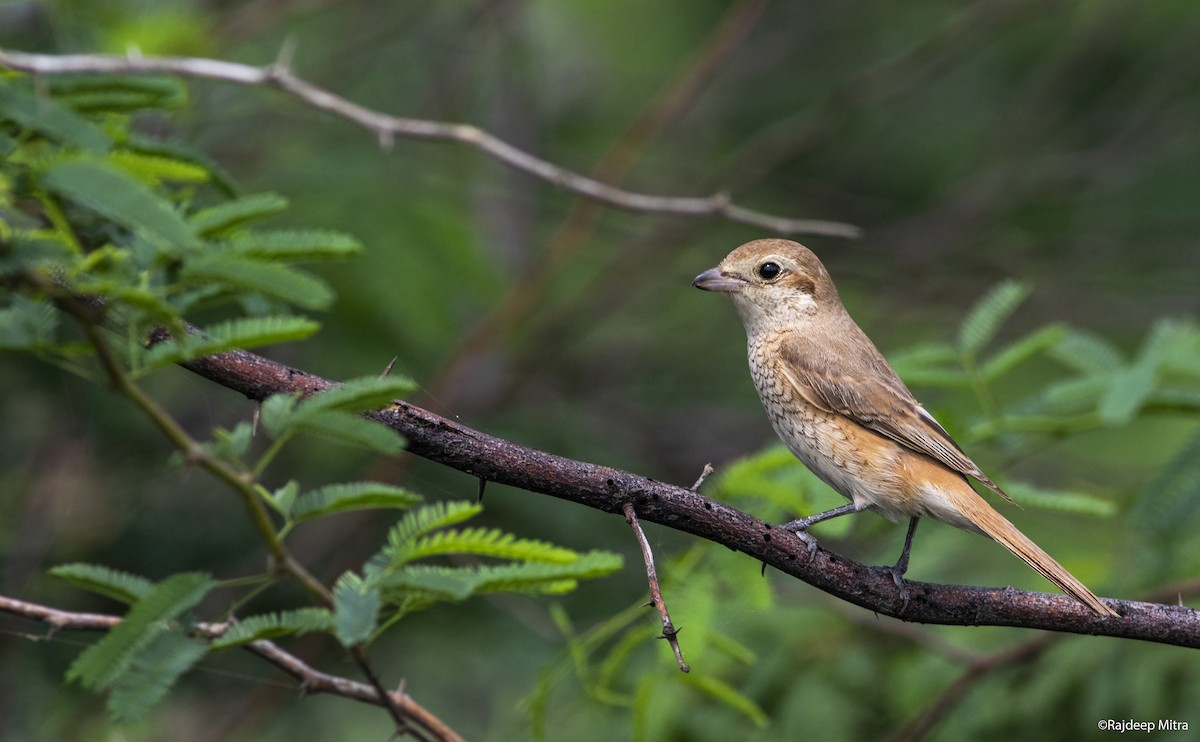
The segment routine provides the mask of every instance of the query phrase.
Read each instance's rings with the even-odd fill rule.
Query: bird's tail
[[[979,530],[1001,544],[1052,583],[1100,616],[1119,616],[1117,612],[1105,604],[1083,584],[980,497],[976,494],[968,508],[963,508],[964,513]]]

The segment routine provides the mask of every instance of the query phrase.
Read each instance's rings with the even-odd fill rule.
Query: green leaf
[[[234,349],[244,349],[282,342],[304,339],[317,331],[320,323],[302,317],[282,316],[238,318],[204,328],[200,333],[174,337],[153,347],[147,352],[144,363],[146,369],[153,369],[199,357],[208,356]]]
[[[280,612],[256,615],[245,618],[232,625],[225,633],[211,642],[211,649],[224,649],[243,645],[261,639],[273,639],[286,636],[296,636],[314,632],[332,631],[334,624],[332,614],[325,608],[302,608]]]
[[[197,245],[196,235],[171,204],[127,173],[102,161],[80,160],[69,160],[51,167],[44,177],[46,187],[65,198],[93,210],[130,229],[156,238],[169,245],[183,247]]]
[[[295,410],[300,400],[297,395],[288,393],[277,393],[263,401],[260,411],[260,420],[266,433],[273,438],[280,438],[291,424]]]
[[[232,431],[221,428],[215,428],[213,441],[204,444],[207,450],[214,455],[225,460],[238,460],[248,451],[253,440],[253,427],[248,423],[243,421],[236,424]]]
[[[305,410],[334,410],[348,412],[354,412],[385,407],[397,399],[410,393],[417,387],[410,379],[400,376],[389,376],[384,378],[366,377],[350,380],[338,386],[307,398],[304,402]]]
[[[1057,346],[1067,337],[1068,331],[1065,326],[1054,324],[1039,329],[1010,344],[993,354],[984,364],[981,370],[982,377],[988,381],[993,381],[1001,377],[1018,365]]]
[[[914,386],[951,387],[967,386],[971,380],[962,369],[960,355],[954,347],[944,343],[929,343],[908,348],[889,355],[889,362],[905,382]]]
[[[41,96],[0,81],[0,120],[9,120],[26,129],[32,130],[59,143],[101,154],[112,148],[112,140],[96,125],[49,97]]]
[[[272,296],[305,308],[318,309],[326,307],[333,300],[333,293],[326,283],[311,275],[288,266],[249,258],[218,253],[197,256],[185,262],[180,273],[181,280],[194,284],[213,284],[225,289],[255,291],[268,296]]]
[[[106,161],[121,168],[141,181],[155,186],[164,181],[191,183],[202,183],[208,181],[209,173],[206,169],[193,163],[156,155],[144,154],[128,150],[118,150],[109,154]]]
[[[423,603],[443,601],[458,602],[466,599],[474,593],[477,580],[476,575],[470,569],[424,565],[413,565],[404,567],[389,575],[379,584],[389,602],[398,602],[416,597]]]
[[[441,531],[410,542],[402,554],[399,550],[384,550],[394,564],[401,564],[432,556],[459,553],[518,560],[565,564],[578,560],[578,554],[574,551],[536,540],[523,539],[496,529],[476,528],[472,529]]]
[[[1088,376],[1075,377],[1048,385],[1040,392],[1041,399],[1054,410],[1079,412],[1077,411],[1095,409],[1099,400],[1111,383],[1111,377],[1097,374]]]
[[[328,231],[308,230],[303,231],[289,230],[256,230],[239,234],[228,241],[227,248],[231,253],[277,260],[308,260],[340,258],[361,253],[364,248],[358,240],[344,233]]]
[[[732,686],[714,676],[691,673],[681,677],[686,683],[716,701],[729,707],[745,716],[759,728],[767,728],[770,723],[770,717],[758,704]]]
[[[285,210],[288,204],[286,198],[277,194],[268,192],[244,196],[200,211],[192,215],[190,219],[193,228],[203,237],[210,238],[223,235],[247,223],[270,216]]]
[[[369,639],[376,627],[381,600],[378,588],[369,585],[356,575],[347,571],[337,582],[334,589],[334,606],[333,619],[335,635],[343,646],[350,648],[361,644]]]
[[[1018,505],[1034,508],[1089,515],[1107,518],[1116,514],[1117,506],[1115,502],[1095,495],[1078,491],[1047,489],[1021,482],[1006,482],[1004,489]]]
[[[393,508],[409,508],[420,502],[421,496],[402,488],[375,482],[356,482],[329,485],[316,490],[305,493],[298,498],[289,510],[290,517],[297,523],[330,514],[366,509]]]
[[[1113,372],[1123,364],[1123,357],[1119,350],[1105,339],[1093,333],[1071,328],[1059,344],[1049,351],[1050,356],[1067,366],[1088,375],[1095,375]]]
[[[187,87],[179,78],[165,76],[101,75],[53,76],[48,84],[54,97],[74,109],[86,112],[131,112],[146,108],[165,109],[175,109],[183,106],[187,100]]]
[[[469,519],[482,512],[482,505],[473,502],[455,501],[447,502],[443,501],[424,506],[407,514],[394,526],[389,530],[387,538],[388,548],[398,552],[408,549],[418,538],[435,530],[457,524]]]
[[[11,298],[11,305],[0,311],[0,350],[19,350],[36,349],[51,345],[54,341],[61,315],[48,301],[38,301],[20,294],[14,294]]]
[[[168,691],[181,676],[203,658],[209,648],[207,643],[177,631],[163,631],[155,634],[133,657],[127,670],[120,675],[112,685],[108,703],[108,708],[119,722],[131,722],[141,719]]]
[[[71,563],[50,568],[49,574],[64,580],[76,587],[95,592],[125,603],[131,604],[143,598],[153,590],[154,586],[152,582],[142,577],[101,566],[83,563]]]
[[[287,484],[277,489],[273,492],[265,495],[269,503],[279,512],[286,517],[289,517],[293,510],[299,491],[299,483],[294,480],[290,480]]]
[[[999,284],[981,299],[968,314],[960,326],[958,342],[960,351],[965,358],[973,359],[993,339],[998,329],[1028,295],[1030,291],[1028,286],[1019,282],[1010,280]]]
[[[477,579],[476,592],[519,592],[559,594],[574,589],[576,580],[601,577],[623,568],[623,560],[620,555],[603,551],[591,551],[579,555],[578,559],[566,564],[528,563],[496,565],[484,565],[477,568]]]
[[[81,653],[68,670],[66,679],[80,681],[86,688],[101,689],[109,687],[129,667],[138,651],[150,643],[157,634],[165,630],[166,624],[194,606],[211,590],[214,584],[209,575],[198,573],[180,573],[163,580],[134,604],[121,622],[99,641]]]
[[[1109,385],[1099,403],[1099,414],[1105,423],[1113,426],[1126,424],[1134,418],[1157,384],[1157,367],[1149,363],[1136,362],[1109,377]]]
[[[381,423],[369,420],[355,414],[333,410],[301,408],[291,416],[290,426],[298,432],[302,432],[323,437],[327,439],[362,447],[386,455],[393,455],[404,449],[405,440],[400,434]]]
[[[1137,528],[1157,534],[1176,533],[1193,530],[1200,507],[1200,430],[1183,446],[1167,465],[1163,467],[1134,506],[1130,514],[1130,520]]]

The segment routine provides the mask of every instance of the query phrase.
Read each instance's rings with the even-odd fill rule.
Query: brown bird
[[[994,509],[969,485],[969,476],[1006,499],[1010,498],[973,463],[935,419],[918,403],[869,338],[849,316],[826,269],[810,250],[792,241],[765,238],[739,246],[718,265],[694,278],[693,287],[729,293],[746,329],[750,373],[777,436],[815,474],[849,500],[849,504],[784,524],[815,549],[815,542],[805,530],[818,522],[869,509],[895,522],[910,519],[902,555],[891,571],[907,607],[908,593],[903,578],[918,520],[926,516],[994,539],[1058,587],[1101,616],[1119,615]]]

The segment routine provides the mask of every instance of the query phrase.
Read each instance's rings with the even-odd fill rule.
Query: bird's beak
[[[724,292],[738,292],[747,284],[745,280],[735,276],[723,273],[717,268],[712,268],[697,276],[692,282],[693,286],[702,290]]]

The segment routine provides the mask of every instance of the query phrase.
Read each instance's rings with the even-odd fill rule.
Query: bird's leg
[[[815,552],[817,543],[814,537],[807,533],[807,529],[816,524],[836,517],[862,511],[859,507],[853,503],[848,504],[826,511],[789,522],[780,526],[785,530],[791,531],[807,545],[810,553]]]
[[[907,571],[913,538],[919,521],[919,517],[913,517],[910,521],[901,555],[895,565],[888,570],[891,574],[903,600],[900,614],[904,613],[909,604],[909,592],[903,576]]]

